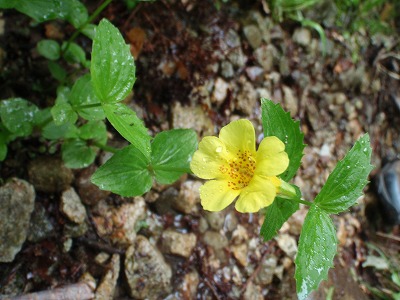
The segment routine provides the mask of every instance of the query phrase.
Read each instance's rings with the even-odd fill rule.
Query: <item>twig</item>
[[[269,251],[266,251],[263,255],[260,261],[260,262],[257,267],[251,275],[243,285],[240,292],[242,294],[244,293],[247,287],[254,279],[258,274],[260,271],[262,267],[262,263],[266,258],[267,255],[270,254]]]
[[[4,300],[68,300],[72,299],[79,300],[85,300],[94,298],[94,293],[87,283],[82,282],[63,287],[50,290],[43,291],[19,296],[6,298],[1,298]]]
[[[396,241],[400,242],[400,237],[394,236],[395,235],[386,234],[382,232],[376,232],[376,236],[377,234],[378,236],[394,240],[395,241]]]
[[[98,249],[105,252],[113,254],[121,254],[121,255],[125,253],[125,250],[119,249],[103,243],[93,240],[84,237],[81,237],[77,238],[77,241],[86,245],[92,248]]]

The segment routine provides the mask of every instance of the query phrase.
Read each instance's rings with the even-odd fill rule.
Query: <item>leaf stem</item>
[[[93,13],[82,26],[79,27],[68,40],[65,49],[62,51],[66,52],[69,47],[70,43],[74,41],[79,34],[80,34],[82,29],[88,24],[90,24],[101,12],[110,4],[112,0],[105,0]]]
[[[107,152],[116,153],[119,149],[106,145],[101,144],[97,142],[93,142],[93,145]]]
[[[94,104],[90,104],[82,105],[74,106],[74,109],[84,109],[88,108],[101,107],[101,103],[92,103]]]
[[[285,199],[295,202],[309,206],[313,205],[312,204],[311,202],[304,200],[303,200],[299,198],[282,198]]]

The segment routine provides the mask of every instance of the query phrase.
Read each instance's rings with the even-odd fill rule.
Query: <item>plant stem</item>
[[[116,153],[119,149],[106,145],[103,145],[97,142],[94,142],[93,145],[107,152]]]
[[[92,22],[105,8],[110,4],[112,0],[105,0],[93,13],[83,25],[75,31],[73,35],[68,39],[67,44],[64,50],[62,51],[66,52],[69,47],[70,43],[74,41],[79,34],[80,34],[82,29],[88,24]]]
[[[97,107],[101,107],[101,103],[94,103],[92,104],[88,104],[84,105],[74,106],[74,109],[83,109]]]
[[[309,206],[313,205],[312,204],[311,202],[307,201],[297,198],[283,198],[294,202],[295,202]]]

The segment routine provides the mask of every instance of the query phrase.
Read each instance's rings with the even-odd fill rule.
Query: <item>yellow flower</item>
[[[272,203],[277,194],[290,197],[295,196],[294,188],[277,177],[285,171],[289,164],[289,159],[285,149],[285,144],[276,137],[272,136],[264,138],[256,152],[255,134],[254,127],[250,121],[243,119],[232,122],[222,128],[218,137],[210,136],[203,138],[199,145],[199,149],[194,153],[191,163],[191,169],[195,175],[203,179],[211,179],[200,188],[201,204],[205,210],[214,211],[220,211],[229,205],[238,197],[235,206],[236,210],[243,213],[256,212]]]

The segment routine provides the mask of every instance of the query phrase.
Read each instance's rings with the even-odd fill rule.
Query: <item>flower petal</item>
[[[221,166],[225,166],[228,167],[228,161],[231,157],[232,154],[228,153],[225,145],[219,138],[212,136],[208,136],[203,138],[199,144],[199,148],[194,154],[192,158],[190,166],[193,173],[202,179],[206,179],[225,178],[226,175],[220,170]]]
[[[223,127],[220,132],[219,137],[224,143],[238,150],[249,150],[253,156],[256,152],[255,147],[255,132],[254,127],[250,121],[246,119],[239,119],[241,120],[234,121]]]
[[[275,136],[271,136],[263,139],[259,146],[257,153],[257,163],[256,167],[255,174],[265,176],[274,176],[282,174],[287,168],[289,164],[289,159],[287,153],[283,150],[285,150],[285,144],[276,137]]]
[[[200,187],[200,193],[201,203],[204,209],[210,211],[221,211],[234,201],[234,200],[239,194],[241,190],[233,190],[228,187],[228,182],[221,180],[212,180],[205,183],[204,185]]]
[[[258,212],[260,209],[270,205],[274,201],[276,194],[276,187],[271,179],[275,178],[279,181],[276,177],[270,178],[265,178],[258,176],[254,176],[247,187],[241,191],[240,196],[235,205],[236,210],[242,213],[247,213]]]

